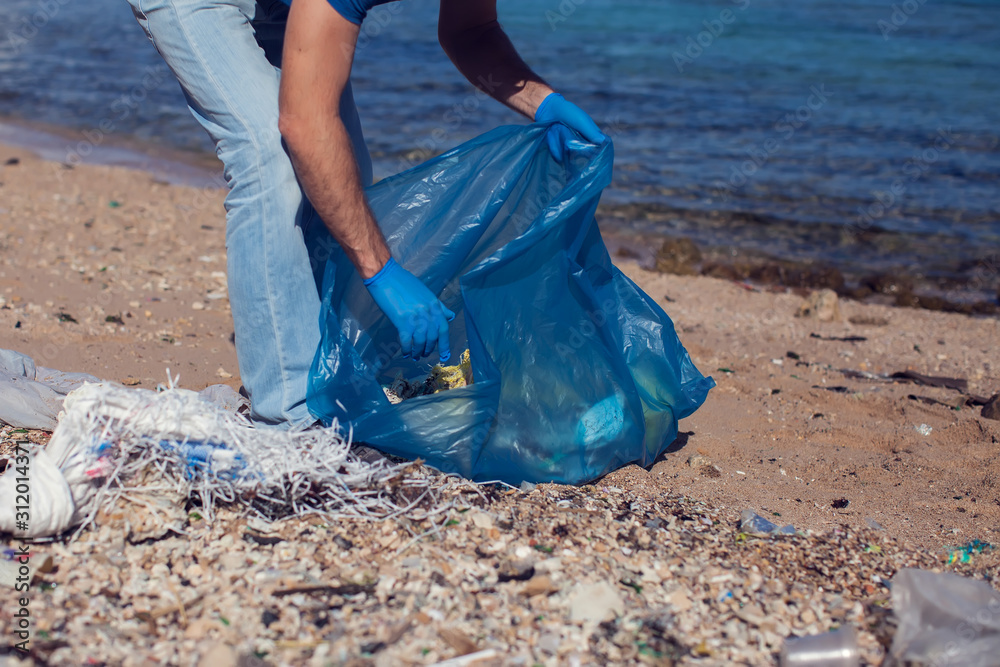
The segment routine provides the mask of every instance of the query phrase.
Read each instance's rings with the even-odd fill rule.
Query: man
[[[334,239],[358,270],[376,303],[399,330],[402,355],[429,356],[438,347],[442,361],[448,359],[448,322],[455,316],[412,274],[395,262],[365,200],[363,188],[372,183],[372,170],[350,84],[353,54],[367,10],[388,0],[294,0],[290,9],[278,0],[128,0],[139,22],[180,83],[192,112],[214,140],[231,191],[226,199],[228,279],[241,377],[251,399],[251,416],[258,423],[284,425],[312,422],[305,403],[308,372],[320,339],[318,283]],[[509,107],[536,121],[561,121],[597,144],[605,139],[587,114],[558,95],[522,61],[497,21],[496,0],[440,0],[439,42],[459,70],[473,83],[491,82],[486,92]]]

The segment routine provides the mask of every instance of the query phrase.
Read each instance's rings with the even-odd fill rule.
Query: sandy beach
[[[39,550],[53,555],[54,571],[39,575],[54,605],[39,602],[36,611],[48,639],[36,641],[35,664],[82,664],[89,657],[106,664],[143,664],[145,657],[167,664],[221,664],[240,653],[261,664],[424,664],[492,648],[479,664],[585,664],[639,663],[650,657],[631,638],[624,648],[616,633],[640,633],[660,664],[772,664],[781,638],[850,621],[862,627],[867,664],[878,664],[882,655],[877,628],[889,591],[868,575],[877,570],[884,579],[905,564],[995,577],[1000,548],[974,555],[967,564],[947,565],[948,550],[975,540],[1000,545],[1000,423],[964,397],[994,397],[1000,388],[1000,319],[840,300],[835,320],[798,315],[807,293],[707,277],[662,274],[621,258],[618,265],[667,311],[697,366],[719,384],[700,411],[680,424],[680,439],[649,470],[631,465],[581,489],[544,484],[531,493],[482,498],[447,538],[400,552],[404,530],[391,522],[332,527],[314,521],[285,523],[278,541],[264,546],[241,539],[246,523],[234,515],[151,544],[124,544],[113,523],[85,533],[77,543],[40,545]],[[0,346],[32,355],[37,364],[151,389],[177,374],[180,386],[197,390],[218,382],[240,387],[226,288],[223,191],[165,184],[140,171],[85,165],[70,168],[0,144]],[[572,615],[578,573],[605,578],[623,609],[614,627]],[[750,550],[734,541],[740,512],[747,508],[812,535],[788,540],[758,540]],[[495,574],[520,549],[547,562],[522,579],[538,588],[525,594],[515,576],[509,596]],[[355,593],[335,592],[341,606],[292,589],[303,581],[370,582]],[[877,543],[884,558],[874,569],[829,555]],[[902,372],[967,380],[963,391],[887,377]],[[184,585],[180,592],[125,577],[132,566]],[[295,569],[297,584],[266,582],[244,570]],[[246,559],[198,560],[199,550],[217,551],[224,536]],[[579,535],[551,531],[565,523],[560,500],[580,509]],[[686,522],[692,517],[708,522],[679,536],[649,524]],[[752,604],[777,615],[779,625],[765,627],[742,611]],[[327,623],[308,625],[301,610],[326,604]],[[355,547],[327,553],[323,548],[337,531]],[[291,589],[266,603],[278,622],[266,623],[258,597]],[[124,550],[125,564],[109,564],[106,554],[113,543]],[[824,555],[820,569],[796,569],[811,553]],[[185,612],[200,585],[212,601]],[[92,626],[72,619],[72,609],[92,611]],[[673,585],[703,586],[703,594],[677,593]],[[725,572],[736,576],[731,584],[705,582]],[[77,568],[91,561],[96,569],[83,582]],[[199,662],[210,649],[221,652],[217,662]],[[656,611],[673,619],[665,626],[651,621]],[[165,605],[168,611],[149,621],[149,612]],[[72,652],[86,638],[87,652]],[[829,591],[839,596],[835,614]],[[0,609],[0,626],[11,622]]]

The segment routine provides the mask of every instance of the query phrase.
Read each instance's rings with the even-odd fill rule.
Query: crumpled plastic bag
[[[99,382],[96,377],[82,373],[68,373],[35,366],[33,359],[21,353],[11,350],[0,349],[0,422],[19,428],[53,430],[65,395],[85,382]]]
[[[892,602],[894,612],[899,622],[886,665],[924,665],[938,667],[995,667],[1000,665],[1000,594],[987,583],[970,579],[951,573],[937,573],[916,569],[902,569],[892,578]]]
[[[6,471],[0,477],[0,499],[4,500],[0,508],[0,533],[8,533],[19,538],[34,538],[53,535],[62,532],[72,524],[75,507],[73,493],[57,462],[45,449],[34,447],[18,455],[27,457],[27,461],[12,459]],[[19,470],[29,472],[27,485]],[[25,516],[29,517],[27,521],[21,521]]]
[[[424,164],[367,188],[369,202],[396,260],[422,280],[457,315],[450,328],[451,350],[470,350],[474,384],[390,405],[382,389],[401,372],[408,379],[426,376],[434,360],[402,359],[396,330],[376,306],[340,247],[333,245],[323,281],[322,340],[310,373],[308,407],[319,420],[351,425],[354,439],[393,455],[422,460],[439,469],[480,481],[581,483],[629,463],[650,464],[677,436],[677,421],[698,409],[715,383],[696,370],[665,312],[612,264],[593,215],[602,191],[611,181],[613,153],[610,141],[598,146],[570,140],[559,162],[546,147],[546,125],[497,128]]]

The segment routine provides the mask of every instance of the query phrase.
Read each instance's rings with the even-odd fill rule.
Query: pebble
[[[43,548],[54,567],[37,575],[32,589],[46,601],[33,609],[33,620],[50,635],[35,651],[49,664],[77,664],[81,657],[111,664],[230,664],[266,654],[269,664],[426,664],[449,661],[456,665],[633,664],[659,654],[665,663],[771,665],[787,636],[826,631],[834,624],[857,627],[864,664],[879,665],[884,652],[876,637],[892,603],[884,583],[901,566],[942,567],[939,555],[899,545],[889,533],[863,527],[811,535],[741,536],[736,527],[739,513],[664,492],[648,497],[614,487],[541,485],[527,497],[517,491],[485,499],[477,493],[463,494],[465,513],[446,509],[431,521],[304,518],[268,523],[247,519],[223,507],[209,520],[189,522],[186,533],[133,544],[124,539],[126,522],[137,518],[138,506],[108,515],[73,542],[53,542]],[[981,577],[1000,566],[1000,553],[986,552],[951,568]],[[262,545],[242,538],[249,530],[281,541]],[[120,628],[114,637],[93,628]]]
[[[528,597],[539,595],[552,593],[558,591],[558,587],[554,585],[550,577],[543,575],[536,575],[529,580],[522,589],[522,594]]]
[[[666,599],[676,611],[682,613],[691,609],[693,605],[688,596],[683,590],[677,590]]]
[[[981,411],[981,416],[987,419],[996,420],[1000,420],[1000,393],[999,393],[992,396],[988,402],[983,407]]]
[[[711,465],[711,460],[709,457],[696,453],[689,457],[687,462],[690,467],[695,468],[700,468]]]
[[[812,292],[800,305],[796,316],[814,319],[823,322],[840,321],[841,316],[837,293],[831,289],[825,289],[818,291]]]
[[[485,529],[489,529],[494,527],[493,518],[488,513],[476,510],[471,512],[470,519],[475,526]]]
[[[212,646],[201,658],[198,663],[198,667],[236,667],[238,663],[238,658],[236,653],[231,647],[220,643]]]
[[[559,635],[551,633],[544,633],[539,639],[537,645],[540,650],[551,655],[557,654],[561,643],[561,639]]]
[[[624,603],[617,589],[606,582],[601,582],[594,584],[582,584],[575,586],[570,596],[569,604],[570,608],[570,618],[574,621],[601,621],[623,613],[624,609]]]

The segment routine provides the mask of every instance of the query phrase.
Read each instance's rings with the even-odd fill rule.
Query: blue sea
[[[855,273],[897,269],[995,292],[1000,267],[1000,3],[995,0],[836,0],[499,0],[500,19],[527,62],[571,100],[587,110],[613,138],[616,151],[616,180],[604,197],[603,227],[623,236],[686,236],[732,254],[761,253],[788,259],[825,261]],[[61,127],[66,155],[104,123],[99,142],[211,155],[212,147],[188,113],[178,88],[122,0],[5,0],[0,7],[0,116]],[[455,70],[436,43],[436,1],[406,0],[374,10],[365,24],[354,76],[355,90],[379,178],[384,177],[501,124],[526,122],[497,103],[481,99]]]

